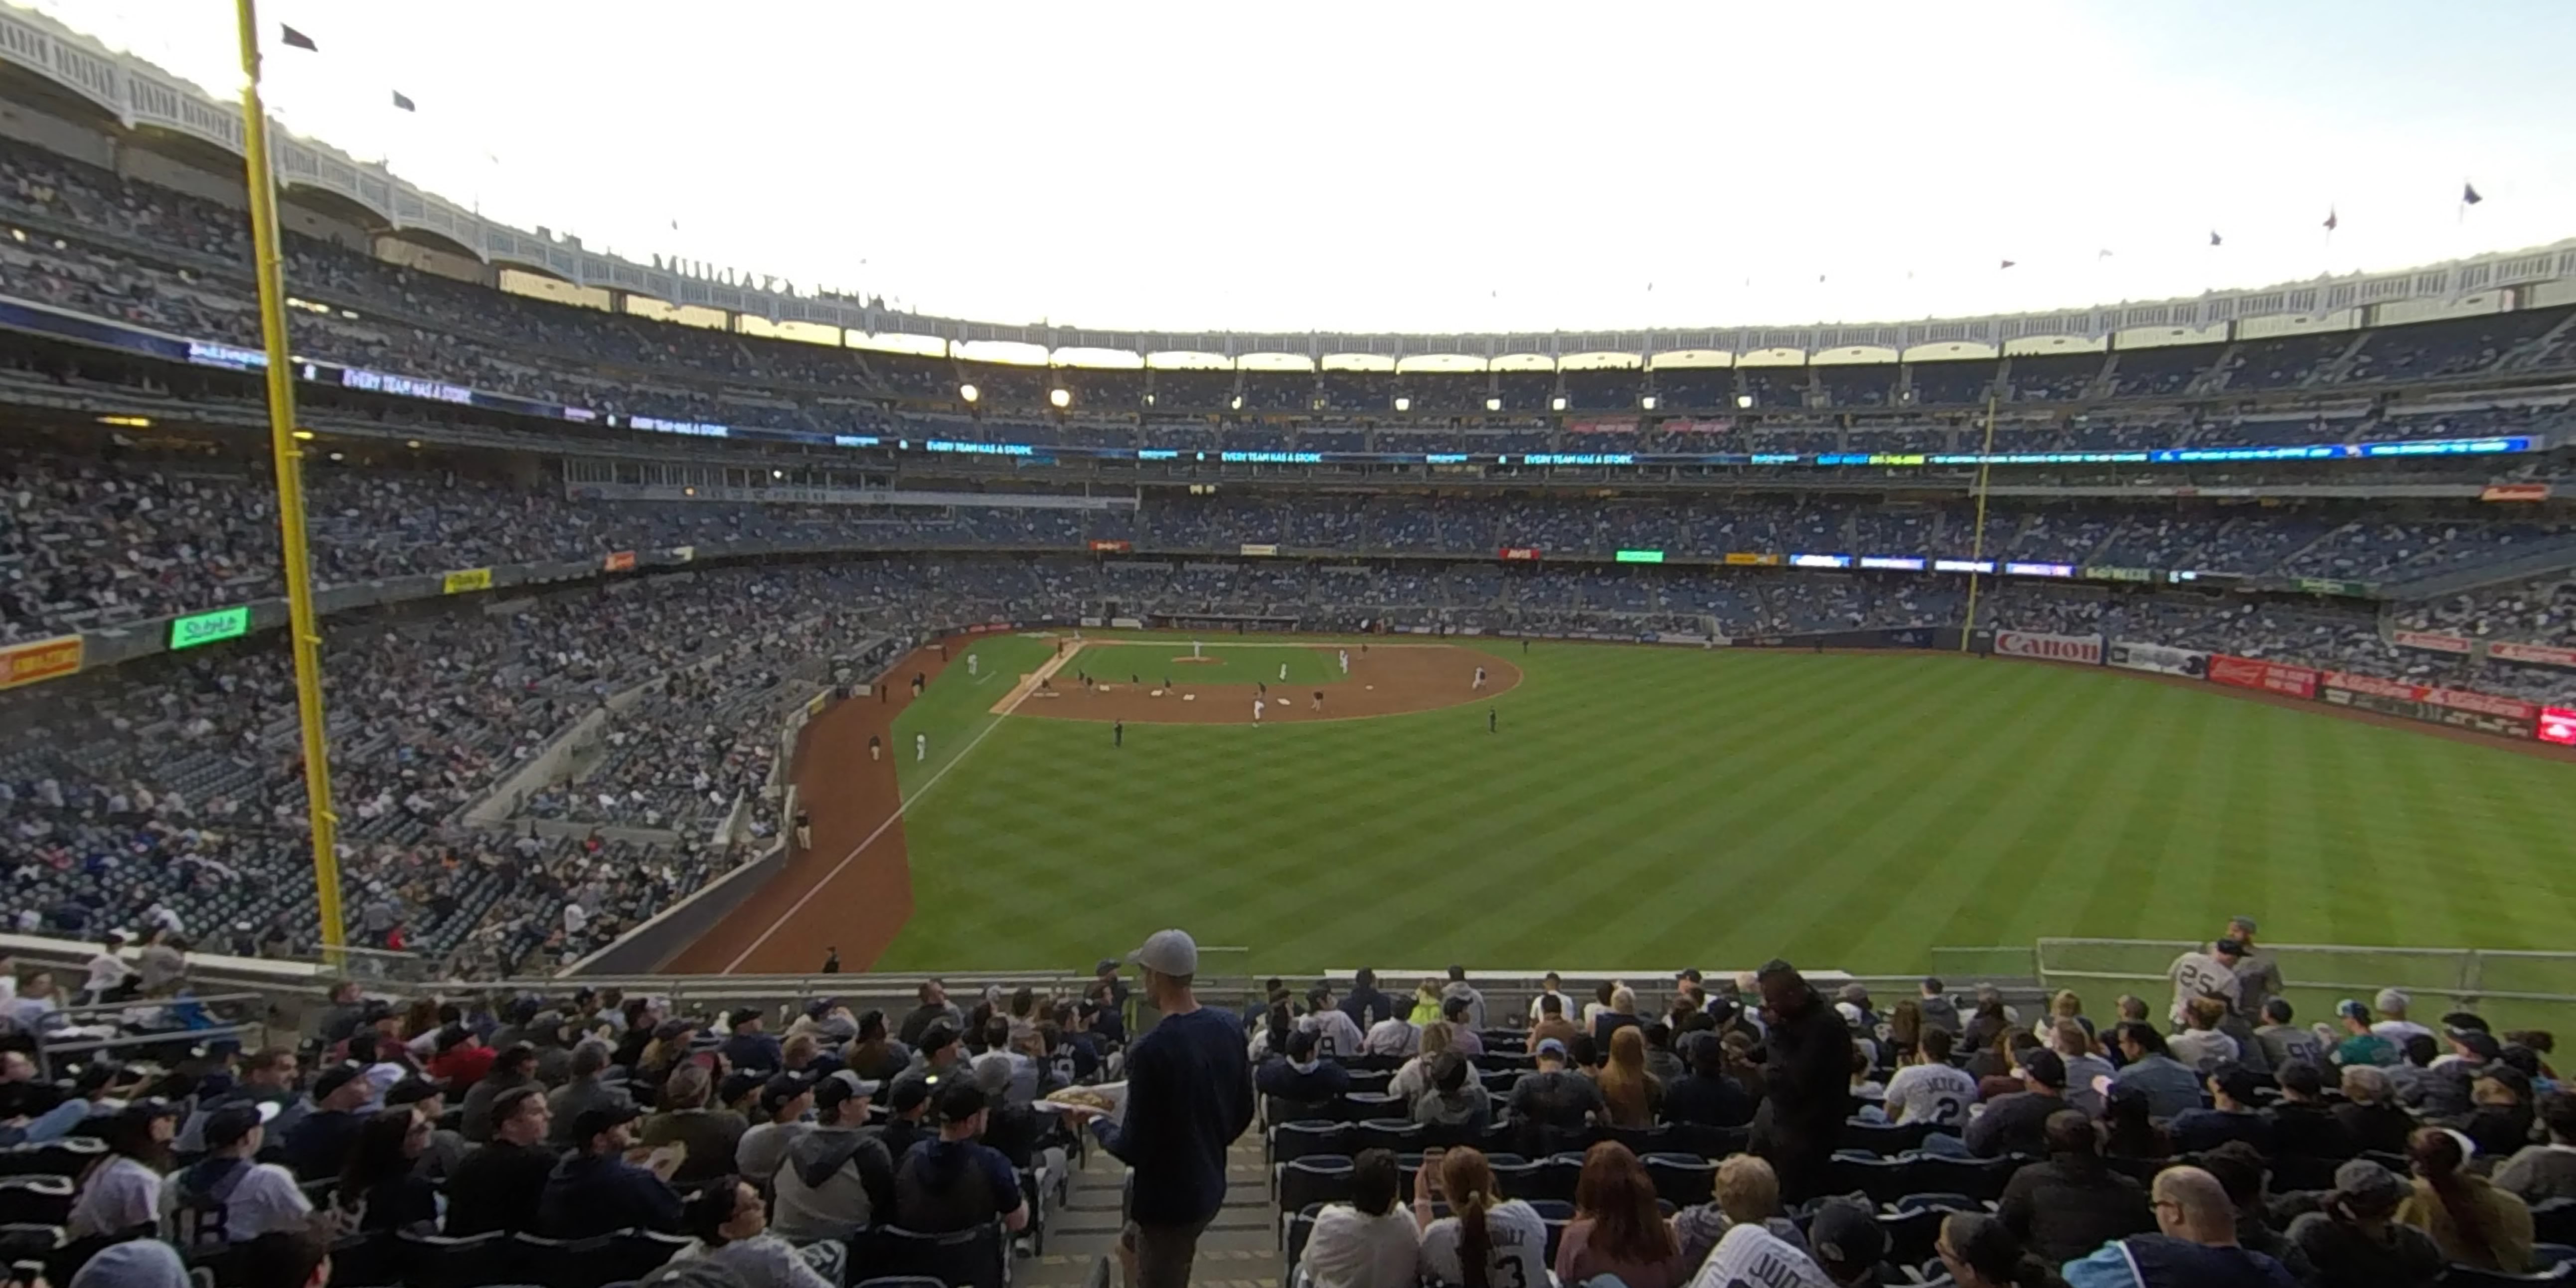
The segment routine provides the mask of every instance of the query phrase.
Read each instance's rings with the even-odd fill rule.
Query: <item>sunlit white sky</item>
[[[2088,305],[2411,265],[2576,236],[2576,78],[2564,74],[2576,10],[2567,0],[2074,3],[1472,4],[1424,3],[883,3],[878,0],[269,0],[261,6],[272,111],[289,126],[525,229],[542,225],[642,261],[659,252],[888,298],[920,311],[995,321],[1183,329],[1534,330],[1885,320]],[[229,0],[37,0],[34,7],[227,96],[240,85]],[[276,45],[280,22],[314,37],[318,55]],[[2488,199],[2460,218],[2464,180]]]

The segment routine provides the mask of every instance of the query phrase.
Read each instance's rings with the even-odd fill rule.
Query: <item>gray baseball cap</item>
[[[1162,975],[1177,976],[1195,976],[1198,965],[1198,949],[1190,934],[1178,929],[1165,929],[1152,934],[1140,948],[1128,955],[1128,960]]]

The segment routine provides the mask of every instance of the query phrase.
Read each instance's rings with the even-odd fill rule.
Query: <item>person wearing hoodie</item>
[[[176,1248],[153,1239],[136,1239],[110,1245],[85,1262],[70,1280],[71,1288],[190,1288],[191,1280]]]
[[[1462,965],[1452,965],[1447,970],[1448,982],[1442,992],[1443,998],[1464,998],[1469,1008],[1466,1018],[1466,1029],[1472,1033],[1481,1033],[1488,1021],[1484,996],[1467,981],[1466,970]]]
[[[2007,1183],[1996,1214],[2010,1232],[2035,1255],[2052,1264],[2080,1258],[2110,1241],[2156,1229],[2144,1187],[2130,1176],[2111,1170],[2103,1159],[2097,1127],[2079,1110],[2061,1109],[2047,1116],[2044,1127],[2048,1159],[2019,1168]]]
[[[1411,1121],[1433,1131],[1442,1140],[1473,1144],[1490,1122],[1491,1104],[1483,1089],[1469,1081],[1467,1059],[1453,1048],[1434,1057],[1429,1066],[1428,1087],[1412,1102]]]
[[[1766,1022],[1765,1094],[1754,1123],[1752,1151],[1772,1163],[1785,1201],[1801,1203],[1823,1192],[1828,1162],[1849,1111],[1850,1031],[1842,1018],[1788,962],[1774,959],[1757,976]]]
[[[980,1087],[963,1080],[942,1085],[936,1099],[941,1122],[939,1137],[915,1144],[898,1166],[895,1179],[895,1224],[916,1233],[937,1234],[975,1229],[998,1220],[1006,1231],[1016,1233],[1027,1226],[1029,1214],[1017,1173],[1004,1155],[978,1142],[987,1124],[988,1098]]]
[[[1330,1101],[1348,1091],[1351,1085],[1349,1072],[1335,1060],[1318,1055],[1321,1038],[1317,1032],[1302,1029],[1289,1035],[1286,1055],[1267,1058],[1256,1071],[1256,1088],[1262,1095],[1306,1105]]]
[[[1376,975],[1373,969],[1364,968],[1356,972],[1352,989],[1341,999],[1340,1008],[1363,1033],[1375,1025],[1398,1016],[1398,1001],[1376,987]]]
[[[834,1240],[811,1245],[820,1253],[803,1253],[781,1236],[769,1232],[766,1211],[757,1188],[745,1178],[727,1176],[709,1185],[686,1203],[682,1228],[695,1240],[674,1255],[674,1260],[713,1262],[733,1272],[747,1288],[833,1288],[843,1281],[841,1275],[820,1273],[810,1259],[821,1254],[837,1270],[846,1248]]]
[[[800,1243],[826,1239],[845,1240],[891,1213],[895,1203],[895,1162],[881,1129],[867,1128],[869,1104],[881,1084],[868,1082],[845,1070],[821,1080],[812,1093],[818,1121],[789,1144],[775,1178],[774,1227],[781,1237]]]

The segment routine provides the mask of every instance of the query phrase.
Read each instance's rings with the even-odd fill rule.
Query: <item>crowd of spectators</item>
[[[1569,1284],[1612,1273],[1628,1284],[1894,1285],[1945,1274],[1960,1285],[2370,1285],[2431,1286],[2453,1266],[2506,1275],[2546,1269],[2571,1252],[2544,1244],[2576,1227],[2576,1097],[2560,1084],[2547,1031],[2498,1032],[2469,1010],[2419,1023],[2403,989],[2340,1002],[2325,1022],[2301,1023],[2250,917],[2171,963],[2171,997],[2123,995],[2097,1014],[2077,994],[1954,993],[1938,978],[1891,997],[1856,982],[1822,993],[1783,961],[1737,977],[1601,982],[1589,997],[1564,992],[1552,973],[1525,1012],[1499,1013],[1461,968],[1391,997],[1371,972],[1297,989],[1278,979],[1243,1015],[1269,1122],[1283,1219],[1305,1231],[1298,1265],[1318,1283],[1459,1282],[1458,1246],[1487,1250],[1496,1284],[1522,1256]],[[1409,1215],[1398,1191],[1412,1165],[1376,1143],[1422,1152]],[[1773,1269],[1760,1280],[1729,1278],[1758,1257]],[[1546,1178],[1580,1153],[1571,1185]]]
[[[190,1046],[187,1029],[160,1018],[189,992],[187,971],[157,972],[156,950],[107,945],[77,999],[123,1016],[135,1043],[52,1077],[29,1059],[70,1031],[47,972],[0,964],[0,1142],[55,1151],[18,1160],[12,1183],[55,1168],[54,1241],[37,1251],[54,1282],[136,1286],[133,1266],[157,1260],[245,1288],[300,1288],[325,1252],[341,1261],[339,1282],[387,1283],[454,1255],[423,1236],[588,1240],[582,1255],[634,1262],[628,1281],[661,1262],[706,1263],[755,1288],[833,1288],[868,1278],[890,1228],[929,1236],[992,1227],[1037,1235],[1045,1212],[1062,1206],[1079,1137],[1038,1099],[1059,1088],[1117,1081],[1128,1058],[1124,983],[1108,972],[1077,996],[991,990],[970,1006],[950,1002],[934,980],[911,1012],[892,1016],[826,999],[789,1007],[685,1012],[664,999],[588,990],[417,995],[344,983],[298,1023],[272,1014],[265,1047],[228,1028],[225,1041]],[[265,1262],[292,1247],[305,1258],[296,1278],[268,1277]],[[11,1226],[14,1249],[30,1247],[24,1224]]]

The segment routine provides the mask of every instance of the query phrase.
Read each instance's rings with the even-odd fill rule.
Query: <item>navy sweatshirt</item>
[[[1165,1017],[1128,1050],[1124,1124],[1097,1118],[1093,1128],[1106,1149],[1133,1169],[1131,1219],[1146,1225],[1192,1225],[1214,1217],[1226,1192],[1226,1149],[1247,1129],[1254,1115],[1252,1080],[1245,1044],[1231,1015],[1203,1007],[1190,1013]]]

